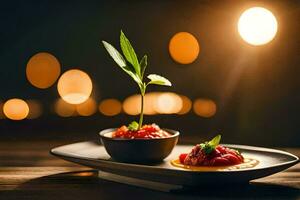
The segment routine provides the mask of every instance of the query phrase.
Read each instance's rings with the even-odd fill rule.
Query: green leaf
[[[148,63],[147,62],[147,55],[144,55],[140,62],[141,73],[141,77],[145,76],[144,75],[144,73]]]
[[[135,74],[135,70],[131,67],[127,65],[125,59],[123,57],[112,45],[105,41],[102,41],[103,44],[105,48],[110,55],[122,70],[126,72],[129,76],[131,76],[138,85],[140,85],[142,82],[139,77]]]
[[[167,79],[159,75],[153,74],[151,74],[146,77],[150,79],[150,83],[149,81],[148,84],[154,84],[159,85],[170,86],[172,85],[170,81]]]
[[[221,139],[221,135],[217,135],[217,136],[213,138],[213,139],[208,142],[203,143],[199,144],[202,150],[207,154],[209,154],[214,151],[217,146],[218,146]]]
[[[216,136],[211,140],[208,142],[209,145],[215,148],[215,147],[219,145],[221,139],[221,135],[218,135]]]
[[[132,77],[132,78],[139,86],[139,88],[142,83],[141,79],[133,72],[131,71],[131,67],[127,66],[123,68],[122,68],[126,73]]]
[[[140,67],[137,56],[130,42],[122,31],[121,30],[120,39],[120,44],[123,54],[128,62],[134,67],[135,71],[138,76],[141,76],[141,72]]]
[[[133,121],[128,125],[128,129],[131,131],[137,131],[139,126],[139,124],[135,121]]]
[[[115,49],[112,45],[105,41],[102,41],[103,44],[105,48],[110,55],[118,65],[122,68],[126,66],[126,62],[122,55]]]

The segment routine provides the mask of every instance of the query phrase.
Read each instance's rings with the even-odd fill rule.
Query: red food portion
[[[184,153],[182,154],[180,154],[179,159],[181,163],[184,163],[184,161],[186,157],[188,154]]]
[[[182,164],[196,166],[222,166],[233,165],[242,163],[244,159],[242,155],[236,151],[232,149],[219,145],[207,155],[202,149],[200,145],[196,145],[189,154],[180,154],[179,159]]]
[[[145,139],[162,138],[169,137],[172,135],[167,132],[161,129],[160,128],[159,126],[155,124],[150,124],[152,125],[143,125],[141,129],[136,131],[130,130],[129,130],[127,126],[123,126],[119,128],[116,132],[113,133],[112,137],[115,138],[137,139]]]

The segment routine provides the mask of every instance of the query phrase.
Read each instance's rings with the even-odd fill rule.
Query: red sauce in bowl
[[[161,129],[160,128],[159,126],[155,124],[150,124],[152,125],[145,125],[141,127],[142,128],[136,131],[129,130],[127,126],[123,126],[118,129],[112,134],[112,138],[116,138],[133,139],[144,139],[163,138],[170,137],[171,135],[171,134]]]

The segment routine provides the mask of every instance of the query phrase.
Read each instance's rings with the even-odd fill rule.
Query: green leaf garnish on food
[[[221,139],[221,135],[218,135],[216,136],[211,140],[207,142],[203,143],[200,144],[201,149],[207,154],[210,154],[219,144]]]
[[[215,148],[218,144],[219,145],[221,139],[221,135],[216,135],[218,136],[215,136],[212,140],[207,143]]]
[[[128,126],[128,129],[131,131],[137,131],[139,126],[139,124],[135,121],[131,122]]]
[[[135,129],[137,123],[136,121],[132,122],[128,127],[134,128],[134,130],[138,130],[142,127],[143,121],[144,98],[146,91],[147,86],[151,84],[169,86],[171,86],[171,82],[167,79],[159,75],[151,74],[146,76],[151,80],[147,83],[143,81],[144,75],[145,70],[148,64],[147,54],[146,56],[145,54],[139,62],[138,57],[135,52],[135,51],[130,42],[123,32],[121,30],[120,39],[120,44],[123,55],[110,44],[106,41],[102,41],[105,48],[109,54],[122,70],[128,74],[137,84],[139,86],[141,97],[141,109],[139,121],[137,129]],[[132,127],[131,124],[135,124]]]

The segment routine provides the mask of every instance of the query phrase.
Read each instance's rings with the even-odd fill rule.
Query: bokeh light
[[[168,92],[151,92],[145,94],[144,103],[144,113],[145,115],[166,114],[172,114],[179,113],[181,110],[183,106],[183,102],[180,96],[174,93]],[[136,94],[131,96],[130,96],[124,100],[123,105],[123,109],[126,114],[131,115],[139,115],[140,113],[141,99],[140,95]]]
[[[36,100],[28,100],[26,101],[29,107],[29,112],[27,118],[30,119],[35,119],[39,117],[40,116],[41,116],[43,109],[42,111],[42,106],[40,102]]]
[[[58,77],[59,77],[61,70],[60,64],[56,57],[48,53],[42,52],[43,53],[38,53],[31,57],[28,62],[26,68],[26,75],[29,82],[34,86],[38,88],[44,89],[49,87],[54,84]]]
[[[75,116],[77,114],[76,111],[76,105],[72,104],[70,104],[66,102],[61,98],[60,98],[55,102],[54,109],[55,111],[59,116],[64,117],[68,117]]]
[[[141,96],[137,94],[136,95],[132,95],[126,98],[123,102],[123,109],[126,114],[131,115],[138,115],[140,113],[141,99],[140,101]]]
[[[153,115],[158,114],[157,109],[156,111],[156,106],[158,99],[158,98],[161,94],[161,92],[150,92],[145,94],[144,105],[144,113],[147,115]],[[140,108],[140,103],[141,105],[140,98],[139,96],[139,101],[138,106],[139,104],[139,110]]]
[[[94,114],[97,110],[97,104],[95,100],[94,99],[90,97],[89,99],[84,102],[80,104],[76,105],[76,110],[79,115],[84,116],[90,116]]]
[[[62,75],[59,79],[57,87],[59,94],[60,95],[62,99],[71,104],[80,104],[84,102],[88,99],[91,94],[92,90],[92,82],[88,74],[80,70],[76,69],[71,69],[73,70],[69,70]]]
[[[6,117],[12,120],[21,120],[26,118],[29,112],[29,108],[27,103],[24,100],[15,98],[13,99],[11,99],[5,102],[3,106],[3,111]]]
[[[99,105],[99,110],[103,115],[108,116],[114,116],[120,114],[122,110],[122,105],[120,101],[116,99],[105,99],[104,101],[103,99]]]
[[[214,116],[217,110],[217,107],[214,101],[209,99],[197,99],[196,101],[195,99],[193,106],[194,112],[198,115],[202,117],[208,118]]]
[[[267,43],[271,41],[275,36],[277,32],[277,21],[274,15],[268,10],[264,8],[260,7],[253,7],[243,12],[239,19],[238,24],[238,31],[242,38],[248,43],[252,45],[262,45]]]
[[[158,97],[155,106],[155,110],[160,114],[174,114],[180,112],[180,111],[182,108],[182,104],[183,104],[182,100],[179,95],[169,92],[165,92],[167,93],[161,93]]]
[[[189,64],[195,61],[198,56],[200,49],[199,43],[198,42],[196,38],[191,34],[187,32],[179,32],[172,37],[169,43],[169,52],[172,58],[177,62],[181,64]]]
[[[191,110],[192,106],[192,102],[187,96],[181,95],[180,96],[180,97],[182,101],[182,107],[180,111],[177,113],[181,115],[186,114]]]
[[[141,96],[137,94],[135,94],[125,99],[123,103],[123,109],[126,114],[131,115],[138,115],[140,114],[141,104]],[[161,93],[159,92],[149,92],[151,93],[146,93],[144,99],[144,114],[147,115],[153,115],[158,114],[155,108],[156,106],[157,101],[158,97]]]

